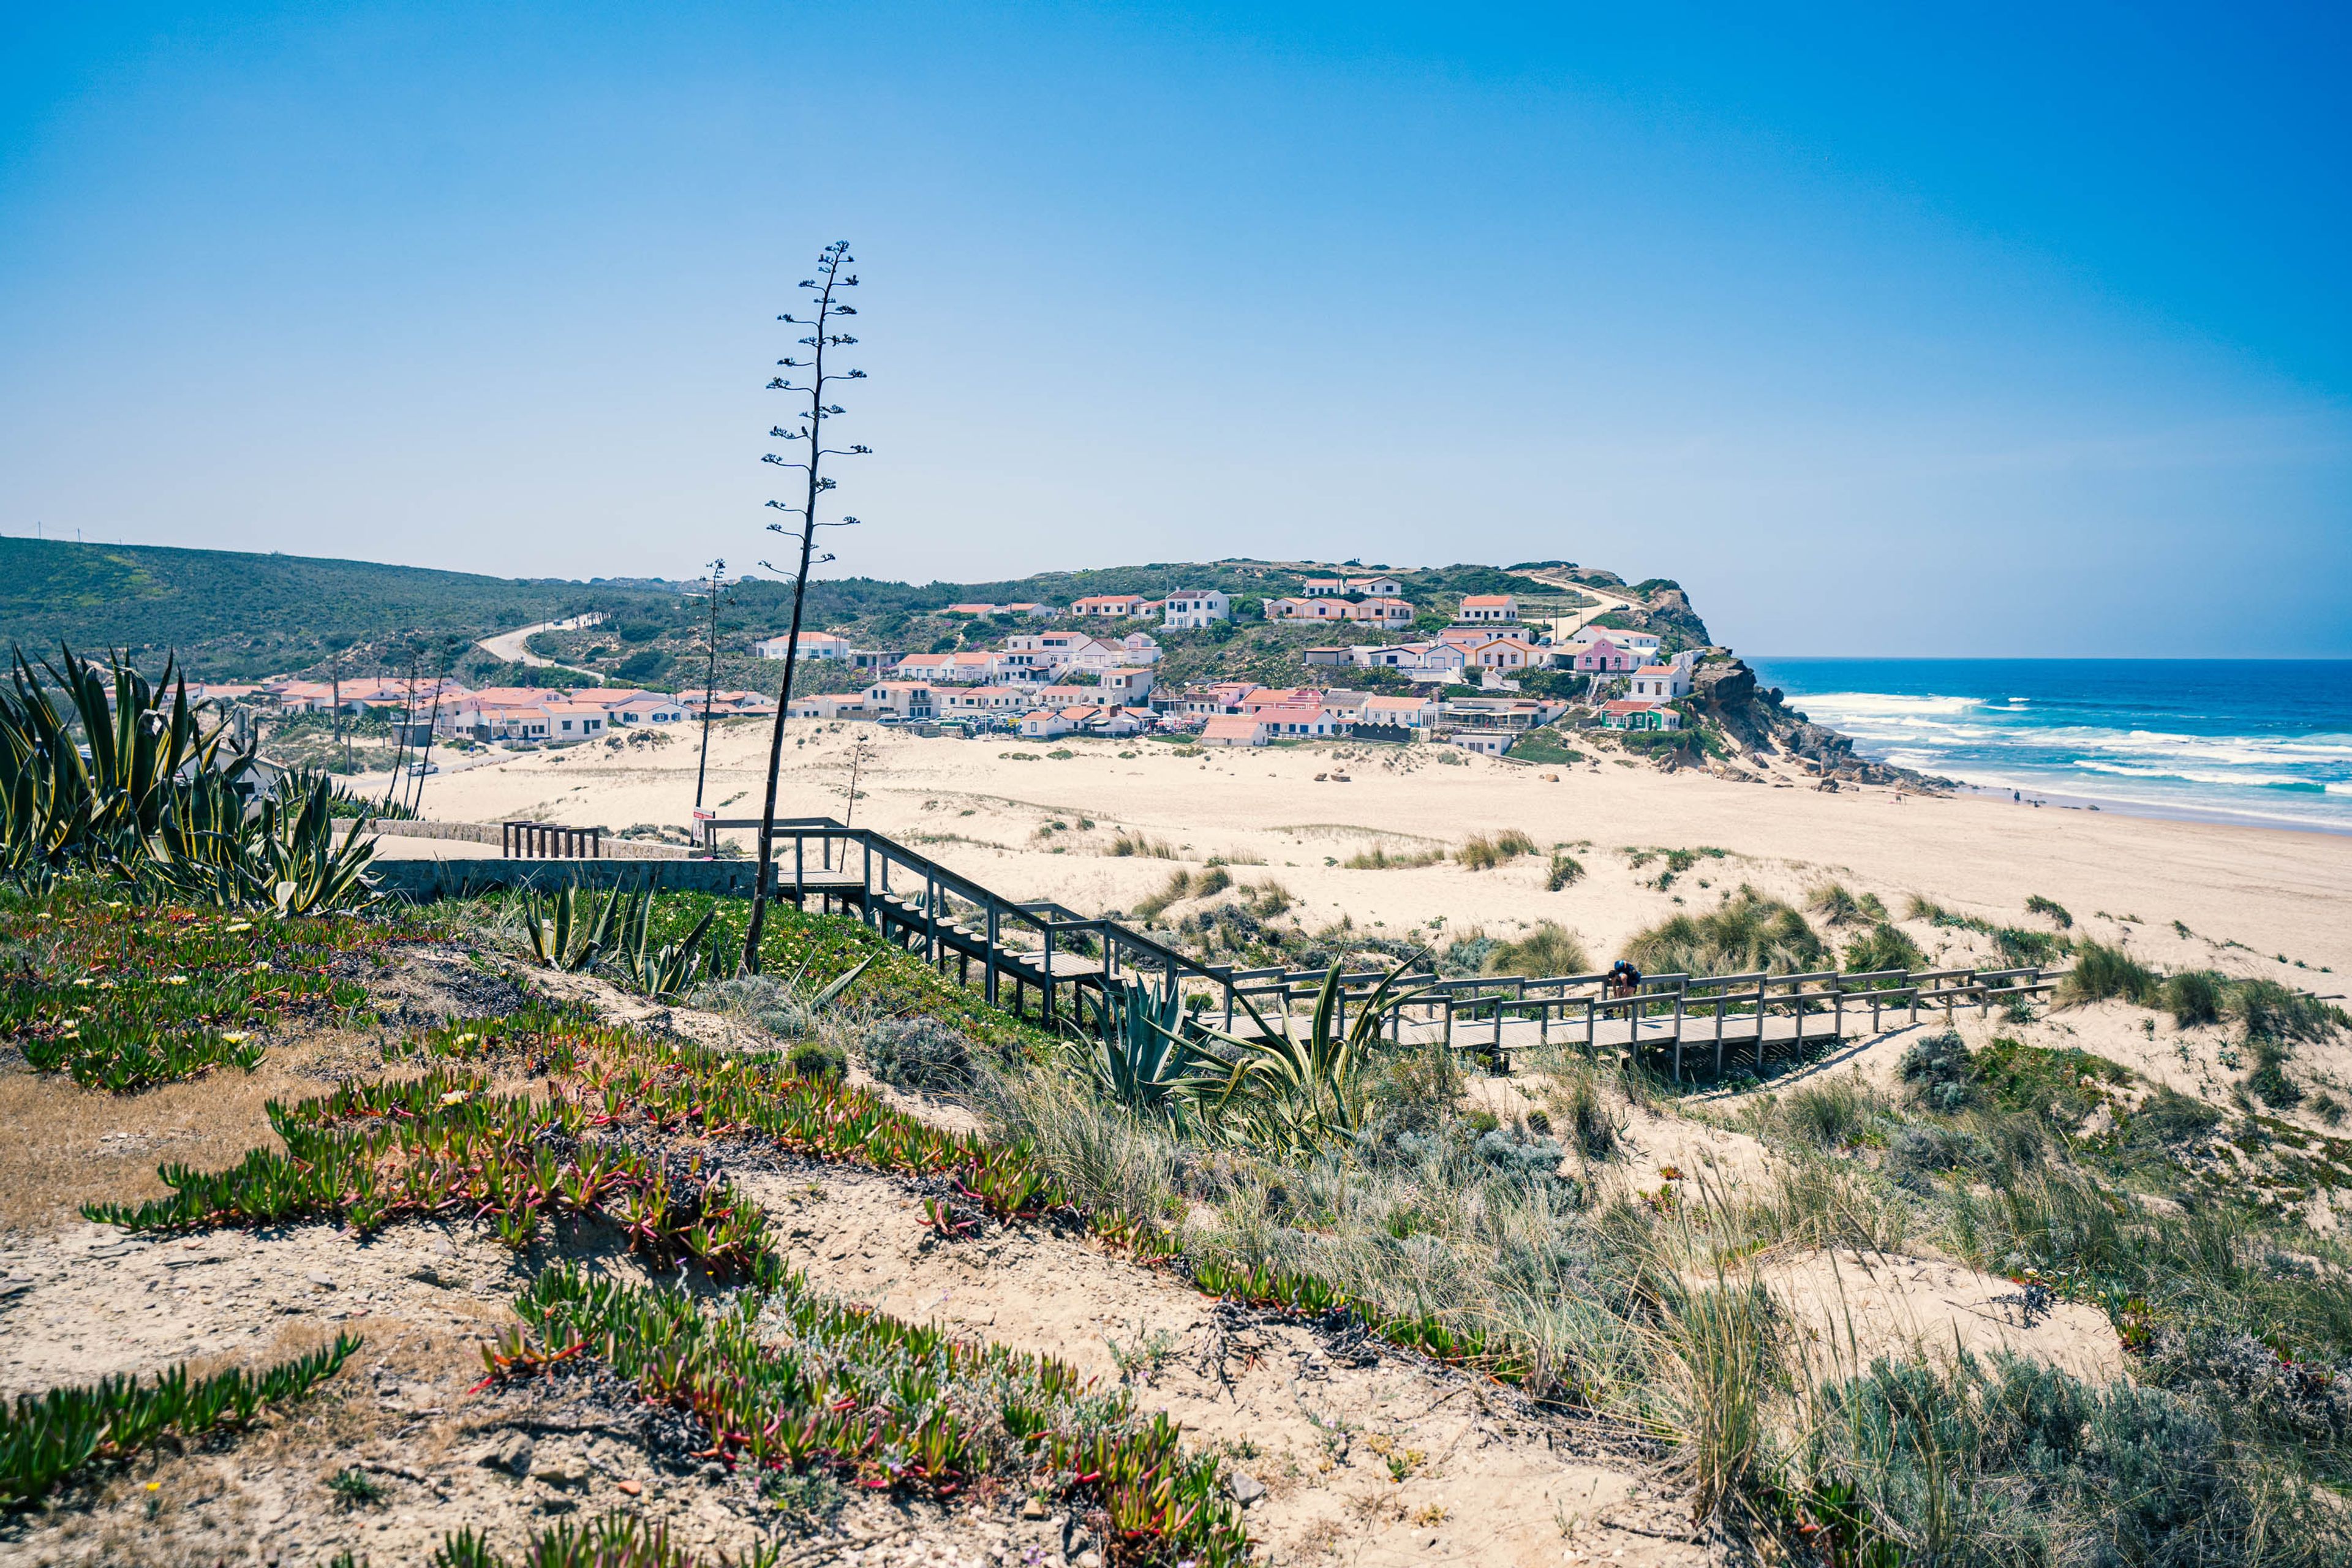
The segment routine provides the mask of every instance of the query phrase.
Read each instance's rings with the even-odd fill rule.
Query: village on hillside
[[[1461,594],[1433,616],[1394,574],[1305,576],[1300,593],[1250,602],[1253,617],[1282,628],[1328,628],[1331,641],[1298,650],[1314,680],[1277,686],[1246,679],[1167,679],[1161,633],[1231,632],[1236,597],[1218,588],[1083,595],[1067,604],[955,602],[938,614],[973,629],[937,652],[869,646],[836,628],[801,631],[791,718],[906,727],[925,735],[1127,738],[1155,733],[1224,747],[1341,738],[1448,743],[1487,755],[1505,755],[1528,732],[1563,722],[1642,733],[1681,730],[1703,647],[1668,647],[1659,633],[1628,626],[1604,602],[1579,593],[1533,603],[1514,593]],[[467,687],[455,679],[378,676],[350,679],[285,679],[191,686],[194,697],[275,715],[363,719],[404,745],[528,750],[673,731],[705,719],[773,717],[773,694],[712,688],[675,692],[598,684]],[[751,640],[751,654],[772,666],[792,652],[792,637],[779,632]],[[599,618],[583,615],[563,629],[587,632]]]

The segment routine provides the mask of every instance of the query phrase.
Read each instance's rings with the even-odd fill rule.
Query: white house
[[[1147,668],[1118,668],[1102,671],[1099,679],[1099,689],[1105,700],[1129,705],[1139,704],[1147,701],[1154,683],[1154,672]]]
[[[1255,717],[1222,715],[1207,719],[1199,735],[1200,742],[1205,745],[1254,747],[1265,745],[1268,727]]]
[[[690,716],[688,707],[677,699],[648,693],[640,693],[609,708],[611,722],[616,726],[667,725],[684,721]]]
[[[803,630],[800,638],[799,656],[803,658],[837,661],[847,661],[852,651],[849,640],[829,632]],[[765,660],[782,660],[786,657],[790,639],[788,634],[775,636],[755,641],[752,645],[753,656]]]
[[[1092,595],[1080,598],[1072,604],[1071,612],[1075,616],[1119,619],[1146,617],[1157,613],[1160,602],[1146,595],[1128,594]]]
[[[789,717],[820,721],[845,720],[868,720],[878,716],[867,709],[860,694],[815,694],[793,697]]]
[[[1516,623],[1519,616],[1515,596],[1508,595],[1474,595],[1464,597],[1455,618],[1457,622],[1467,624]]]
[[[950,717],[982,717],[1001,720],[1016,716],[1034,704],[1034,693],[1013,686],[990,685],[986,686],[951,688],[940,694],[941,709]]]
[[[560,742],[583,740],[603,733],[608,723],[607,710],[600,705],[586,702],[553,701],[541,705],[549,720],[548,739]]]
[[[1518,736],[1514,732],[1492,731],[1458,731],[1446,738],[1451,743],[1481,755],[1498,756],[1506,754]]]
[[[1628,697],[1636,701],[1668,702],[1690,694],[1692,685],[1687,666],[1678,662],[1670,664],[1644,664],[1635,670],[1629,685]]]
[[[933,689],[927,682],[893,680],[877,683],[865,690],[863,703],[867,709],[909,720],[929,720],[936,715]]]
[[[1025,714],[1021,720],[1018,727],[1021,736],[1030,739],[1049,739],[1069,733],[1075,726],[1059,710],[1042,708]]]
[[[1164,625],[1176,629],[1198,629],[1230,616],[1230,597],[1223,592],[1213,590],[1189,590],[1169,595],[1161,603],[1161,620]]]
[[[1496,637],[1466,650],[1467,665],[1477,669],[1495,671],[1520,669],[1542,665],[1548,659],[1548,651],[1525,638],[1515,637]]]
[[[1360,595],[1370,597],[1398,597],[1403,593],[1402,585],[1391,575],[1352,577],[1310,578],[1305,581],[1303,593],[1309,597],[1344,596],[1349,595]]]
[[[1420,695],[1396,696],[1376,694],[1367,698],[1357,716],[1358,723],[1363,725],[1411,729],[1433,727],[1438,721],[1439,706],[1433,699]]]

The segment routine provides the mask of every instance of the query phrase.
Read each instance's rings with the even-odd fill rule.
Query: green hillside
[[[677,597],[658,588],[503,578],[353,561],[179,548],[65,543],[0,538],[0,643],[15,642],[31,652],[54,648],[61,639],[80,649],[123,648],[149,666],[174,648],[190,671],[213,679],[315,669],[343,647],[353,665],[401,667],[409,657],[530,623],[592,608],[622,611]]]
[[[533,651],[626,684],[672,689],[699,686],[705,673],[708,602],[646,580],[512,579],[362,562],[216,551],[0,539],[0,639],[39,653],[65,641],[80,649],[122,648],[150,669],[173,650],[189,674],[217,680],[280,673],[324,678],[338,658],[344,674],[404,670],[413,658],[476,683],[568,683],[573,676],[501,664],[471,647],[476,638],[538,622],[601,610],[603,626],[534,638]],[[1346,637],[1329,626],[1267,626],[1260,617],[1264,599],[1298,593],[1306,576],[1385,567],[1231,560],[1055,572],[1000,582],[910,584],[863,577],[814,580],[808,595],[808,625],[843,632],[862,644],[917,652],[991,646],[1034,623],[1006,616],[973,620],[942,614],[949,603],[1035,601],[1065,605],[1081,595],[1213,587],[1235,595],[1236,623],[1204,633],[1151,628],[1168,647],[1170,679],[1239,676],[1288,685],[1309,679],[1303,647]],[[778,671],[749,652],[753,639],[782,630],[789,618],[789,588],[757,579],[731,585],[719,619],[720,686],[767,689]],[[1465,593],[1556,594],[1521,572],[1473,563],[1395,570],[1429,628],[1444,625]],[[1706,643],[1706,631],[1678,594],[1662,595],[1643,619],[1679,645]],[[804,670],[801,689],[853,689],[867,677],[841,665]]]

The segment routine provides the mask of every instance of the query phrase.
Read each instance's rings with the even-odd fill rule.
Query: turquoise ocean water
[[[2352,833],[2352,660],[1979,660],[1759,658],[1748,660],[1765,685],[1781,687],[1790,705],[1852,737],[1868,757],[1987,787],[2147,813],[2207,816]]]

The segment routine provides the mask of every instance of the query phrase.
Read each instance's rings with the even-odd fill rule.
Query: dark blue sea
[[[1864,755],[1975,785],[2146,813],[2222,817],[2352,832],[2352,660],[1990,660],[1759,658],[1748,660],[1762,680],[1814,720],[1853,736]]]

